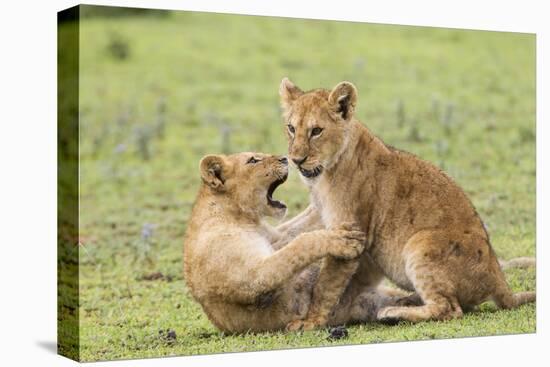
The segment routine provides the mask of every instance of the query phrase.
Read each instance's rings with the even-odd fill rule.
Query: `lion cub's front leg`
[[[287,325],[286,329],[290,331],[305,330],[311,330],[326,326],[331,312],[338,303],[346,287],[359,265],[359,260],[345,260],[328,257],[323,260],[319,278],[314,289],[310,306],[307,316],[304,320],[294,320]]]
[[[328,256],[340,259],[355,259],[364,251],[365,234],[359,230],[319,230],[302,234],[292,241],[286,246],[260,261],[256,266],[243,274],[242,284],[246,285],[230,290],[235,302],[256,302],[258,296],[276,289],[281,286],[293,276],[306,267],[323,258]]]
[[[326,257],[323,261],[319,277],[316,283],[307,315],[304,320],[294,320],[287,325],[286,329],[290,331],[303,330],[312,330],[326,325],[330,314],[338,302],[351,278],[356,271],[359,265],[359,259],[344,260],[331,257]],[[345,224],[339,227],[343,230],[352,230],[353,226],[350,224]]]
[[[276,231],[280,236],[273,241],[272,246],[275,250],[281,248],[299,235],[304,233],[325,228],[323,224],[320,216],[316,208],[312,205],[310,205],[302,212],[295,217],[276,227]]]

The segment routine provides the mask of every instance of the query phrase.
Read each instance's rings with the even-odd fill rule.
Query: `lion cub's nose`
[[[288,163],[288,159],[285,157],[281,157],[283,158],[279,158],[279,162],[285,165],[289,164]]]
[[[299,166],[305,162],[307,158],[307,155],[306,157],[300,158],[293,158],[292,161],[298,166]]]

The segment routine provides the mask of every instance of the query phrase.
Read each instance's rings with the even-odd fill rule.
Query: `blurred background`
[[[360,91],[356,116],[386,143],[409,151],[440,166],[465,189],[485,222],[499,257],[535,255],[535,35],[360,23],[88,6],[80,6],[80,122],[80,330],[82,359],[89,360],[277,348],[304,345],[308,340],[282,335],[263,340],[220,337],[195,303],[190,300],[182,276],[183,234],[199,183],[198,162],[204,154],[255,151],[283,154],[287,151],[277,94],[280,81],[285,75],[303,89],[330,88],[344,79],[353,82]],[[294,171],[275,196],[288,204],[290,217],[308,205],[308,194]],[[496,331],[515,332],[534,330],[534,307],[530,323],[511,324]],[[493,334],[496,330],[480,328],[464,330],[464,335]],[[529,279],[512,278],[513,287],[534,281],[534,272]],[[417,339],[427,337],[414,327],[407,338]],[[68,18],[60,24],[60,36],[75,20]],[[357,342],[369,342],[372,333]]]

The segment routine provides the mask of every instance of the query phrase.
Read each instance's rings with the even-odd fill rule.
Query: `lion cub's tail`
[[[536,259],[532,257],[517,257],[519,258],[515,258],[508,260],[502,260],[500,259],[498,260],[502,270],[504,270],[512,268],[519,268],[523,269],[531,267],[536,267]]]
[[[500,272],[497,288],[495,294],[493,295],[493,299],[497,305],[501,308],[509,309],[514,308],[526,303],[536,302],[536,292],[532,291],[512,293],[506,281],[502,272]],[[498,260],[502,270],[513,268],[521,268],[536,267],[536,262],[535,258],[525,257],[519,257],[507,261],[503,260]]]

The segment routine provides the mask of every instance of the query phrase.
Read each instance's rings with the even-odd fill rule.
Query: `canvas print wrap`
[[[76,360],[89,361],[313,347],[536,332],[535,225],[535,35],[528,34],[177,11],[80,5],[58,14],[58,353]]]

